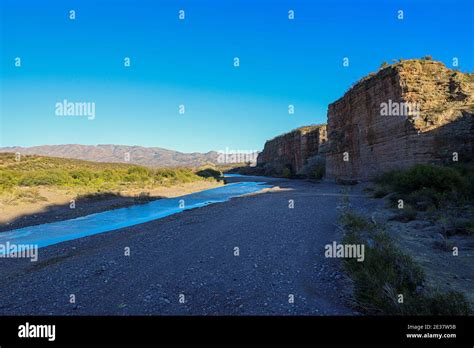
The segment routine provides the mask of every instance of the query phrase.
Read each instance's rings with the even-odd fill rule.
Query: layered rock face
[[[377,74],[370,75],[357,83],[340,99],[328,106],[328,142],[325,149],[326,155],[326,177],[334,179],[348,179],[367,180],[389,170],[406,168],[418,163],[445,163],[457,158],[461,162],[468,162],[474,160],[474,78],[473,74],[466,74],[446,68],[442,63],[429,60],[407,60],[381,69]]]
[[[296,174],[303,166],[308,158],[318,154],[320,146],[327,140],[326,127],[325,125],[310,126],[302,127],[285,134],[279,136],[266,142],[263,151],[258,155],[257,162],[257,166],[264,167],[269,174],[279,175],[284,174],[285,170],[289,174]]]

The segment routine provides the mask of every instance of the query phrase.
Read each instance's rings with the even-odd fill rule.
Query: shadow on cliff
[[[454,162],[467,163],[474,161],[474,114],[463,109],[459,118],[447,124],[422,132],[411,122],[406,119],[404,121],[402,137],[394,133],[392,139],[397,139],[399,147],[396,154],[386,152],[383,147],[388,145],[378,140],[371,129],[363,135],[358,128],[358,124],[347,125],[342,133],[337,131],[333,137],[331,147],[327,154],[331,159],[331,163],[327,169],[326,174],[328,178],[337,180],[370,180],[383,173],[395,169],[407,169],[413,165],[427,163],[448,165]],[[343,161],[343,152],[348,152],[350,158],[357,158],[355,161]],[[381,154],[391,156],[390,160],[380,161]],[[362,155],[362,147],[368,148],[369,154]],[[371,160],[364,161],[364,157]]]
[[[434,129],[425,133],[423,133],[433,137],[433,148],[435,160],[444,164],[448,164],[453,162],[453,153],[457,153],[459,162],[464,163],[474,162],[474,114],[466,111],[462,111],[462,117],[452,122]]]

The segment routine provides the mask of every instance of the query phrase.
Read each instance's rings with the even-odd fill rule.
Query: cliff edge
[[[374,74],[369,75],[358,82],[340,99],[328,106],[328,140],[326,156],[326,177],[332,179],[348,179],[367,180],[389,170],[406,168],[419,163],[445,163],[455,161],[468,162],[473,160],[474,132],[473,116],[474,112],[474,76],[447,68],[443,63],[424,59],[401,61],[392,65],[387,65]]]

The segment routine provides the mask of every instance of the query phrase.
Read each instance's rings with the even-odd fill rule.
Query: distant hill
[[[67,144],[65,145],[49,145],[29,147],[6,147],[0,148],[0,152],[18,152],[25,155],[39,155],[55,157],[78,159],[99,162],[111,162],[137,164],[146,166],[157,167],[198,167],[207,164],[217,164],[218,153],[214,151],[203,153],[186,153],[155,147],[150,147],[119,145],[89,145]]]

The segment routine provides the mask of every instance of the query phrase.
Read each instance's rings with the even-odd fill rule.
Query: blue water
[[[226,174],[222,175],[226,178],[240,177],[244,177],[243,175],[239,174],[224,173]]]
[[[190,209],[201,207],[214,203],[225,202],[231,198],[258,191],[272,186],[257,182],[239,182],[178,197],[157,200],[149,203],[97,213],[73,219],[27,227],[0,233],[0,243],[35,245],[39,248],[71,240],[126,227],[158,219]],[[184,200],[184,208],[182,204]]]

